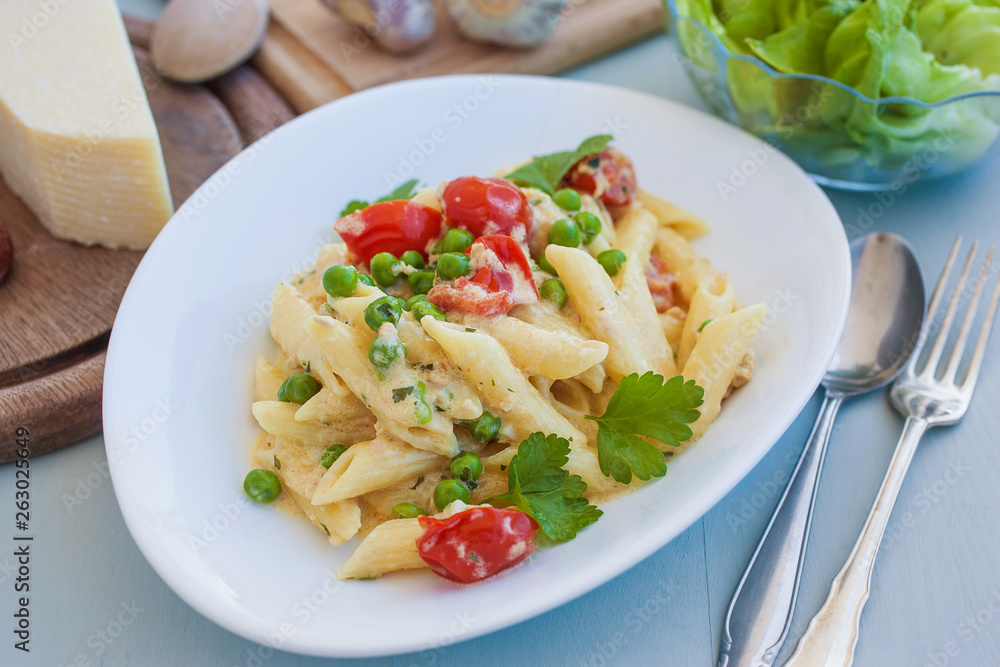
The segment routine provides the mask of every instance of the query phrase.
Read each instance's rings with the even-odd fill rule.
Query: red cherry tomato
[[[657,256],[653,255],[644,270],[645,278],[657,312],[664,312],[675,304],[675,296],[674,289],[676,281],[676,276],[668,272],[664,263]]]
[[[447,224],[452,227],[465,228],[477,237],[492,234],[513,234],[518,227],[523,227],[526,235],[530,234],[533,218],[531,208],[523,192],[511,182],[498,178],[484,178],[468,176],[451,180],[443,191],[442,204]]]
[[[517,510],[486,507],[472,507],[445,519],[420,516],[419,521],[425,532],[417,541],[418,553],[436,574],[456,582],[469,584],[487,578],[521,562],[535,550],[534,535],[538,528],[536,522],[526,514]]]
[[[606,148],[600,153],[583,158],[572,168],[565,178],[566,182],[575,189],[598,197],[601,202],[608,206],[624,206],[630,204],[637,190],[637,182],[633,165],[629,157],[615,148]]]
[[[537,290],[533,281],[530,266],[520,244],[510,236],[500,235],[490,235],[478,238],[466,252],[479,267],[471,278],[462,277],[449,284],[435,285],[428,294],[428,300],[446,311],[455,310],[476,315],[491,316],[507,313],[515,304],[537,301]],[[521,289],[521,298],[514,297],[518,292],[514,282],[520,283],[532,292],[530,297],[525,297],[525,288]],[[487,251],[491,251],[501,266],[497,267]]]
[[[367,263],[378,252],[388,252],[398,257],[407,250],[414,250],[426,257],[425,250],[429,242],[440,235],[441,213],[427,206],[408,200],[397,200],[374,204],[340,219],[334,226],[350,250]]]

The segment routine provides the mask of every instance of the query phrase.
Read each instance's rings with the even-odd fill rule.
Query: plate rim
[[[527,601],[517,612],[499,618],[485,618],[444,646],[456,644],[507,628],[561,606],[609,582],[657,552],[699,520],[747,477],[773,447],[811,399],[832,359],[846,323],[852,276],[850,248],[846,231],[835,208],[821,188],[787,156],[777,151],[771,158],[783,161],[800,174],[803,186],[811,190],[828,214],[830,231],[837,237],[838,268],[846,278],[834,328],[829,329],[821,347],[826,351],[805,384],[811,388],[772,417],[759,440],[768,444],[754,449],[746,468],[720,477],[725,483],[713,484],[697,498],[678,527],[643,533],[619,558],[605,562],[590,571],[586,585],[564,586],[555,593]],[[739,133],[766,151],[771,145],[707,112],[655,94],[615,85],[553,77],[488,73],[439,76],[392,83],[361,91],[310,110],[245,148],[207,179],[172,216],[145,254],[126,289],[115,323],[132,309],[138,287],[164,239],[178,233],[199,195],[211,187],[217,174],[230,170],[251,155],[259,144],[277,140],[288,131],[301,132],[326,115],[341,113],[339,109],[376,97],[416,87],[468,83],[489,75],[510,84],[560,88],[642,98],[643,102],[672,108],[672,112],[699,116],[699,121]],[[117,504],[133,541],[155,572],[174,593],[201,615],[238,636],[259,644],[264,634],[251,625],[263,626],[259,620],[233,614],[227,604],[193,586],[183,571],[163,556],[152,532],[144,527],[139,509],[121,501],[124,491],[117,466],[109,466]],[[325,644],[303,638],[296,632],[275,649],[319,657],[356,658],[400,655],[426,649],[426,641],[413,640],[360,647]],[[113,401],[107,400],[123,344],[115,326],[111,332],[104,375],[102,436],[109,461],[120,448],[109,428],[115,422]]]

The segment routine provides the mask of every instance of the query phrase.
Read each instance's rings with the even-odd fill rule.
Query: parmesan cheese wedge
[[[0,174],[56,238],[92,245],[146,249],[173,211],[160,142],[136,64],[115,0],[1,0],[0,5]]]

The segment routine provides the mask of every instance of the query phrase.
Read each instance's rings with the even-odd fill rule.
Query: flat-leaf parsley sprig
[[[533,187],[552,195],[559,187],[562,179],[576,163],[585,157],[602,152],[613,138],[611,135],[598,135],[585,139],[576,150],[559,152],[537,157],[508,174],[504,177],[523,187]]]
[[[642,480],[665,475],[666,465],[663,454],[658,448],[637,436],[647,436],[674,448],[694,434],[688,425],[700,417],[699,407],[703,404],[704,389],[692,380],[685,382],[683,376],[676,376],[665,382],[663,377],[650,371],[641,376],[634,373],[622,379],[601,417],[585,417],[598,423],[597,441],[599,465],[603,474],[625,484],[631,482],[633,474]]]
[[[521,442],[517,453],[510,461],[508,472],[508,493],[489,499],[487,503],[502,502],[510,503],[536,520],[543,533],[552,540],[563,541],[574,538],[579,530],[597,521],[603,512],[583,497],[588,485],[578,475],[570,475],[563,467],[567,463],[570,450],[569,441],[554,434],[545,435],[537,431]]]

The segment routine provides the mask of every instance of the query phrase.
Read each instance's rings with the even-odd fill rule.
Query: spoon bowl
[[[911,247],[903,238],[891,233],[873,233],[855,240],[851,245],[853,276],[851,303],[842,340],[822,383],[826,391],[846,397],[874,390],[887,385],[901,372],[917,342],[923,321],[925,297],[920,270]]]

